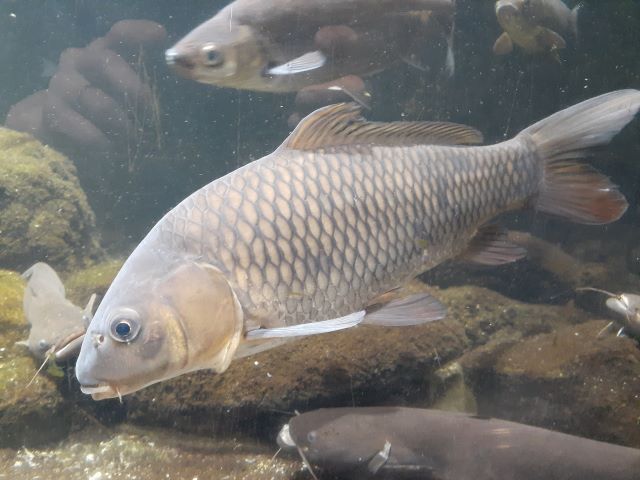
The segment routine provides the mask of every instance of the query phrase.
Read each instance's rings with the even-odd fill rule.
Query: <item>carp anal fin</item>
[[[326,63],[327,58],[321,51],[317,50],[315,51],[309,52],[302,55],[283,64],[274,67],[267,70],[268,74],[277,76],[284,75],[290,75],[302,73],[320,68]]]
[[[495,42],[493,48],[493,53],[497,55],[505,55],[511,53],[513,50],[513,42],[511,38],[507,32],[503,32],[498,38]]]
[[[503,228],[495,224],[489,224],[480,228],[470,242],[466,251],[461,257],[462,259],[483,265],[489,265],[494,266],[514,262],[526,256],[526,249],[509,241],[508,238],[508,232]]]
[[[365,311],[359,311],[340,318],[323,321],[307,323],[284,327],[268,328],[260,328],[246,332],[246,340],[258,340],[272,338],[282,338],[306,336],[320,334],[328,333],[353,327],[361,323],[365,315]]]
[[[400,146],[426,144],[449,145],[470,145],[482,143],[483,137],[479,131],[469,126],[446,122],[368,122],[361,115],[361,108],[353,103],[341,103],[318,109],[304,118],[285,141],[281,147],[300,150],[313,150],[318,148],[357,145]]]
[[[441,304],[437,299],[425,292],[419,293],[393,298],[394,293],[390,292],[392,300],[384,302],[374,302],[364,319],[363,324],[382,326],[409,326],[422,324],[443,319],[446,315],[446,307]],[[379,299],[385,299],[386,294],[383,294]]]

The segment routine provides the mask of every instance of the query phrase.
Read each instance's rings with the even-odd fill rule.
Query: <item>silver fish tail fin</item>
[[[536,209],[563,217],[579,223],[590,224],[605,224],[618,220],[626,210],[628,205],[625,198],[608,178],[589,166],[576,161],[593,148],[607,144],[620,130],[632,120],[640,108],[640,91],[631,89],[611,92],[585,101],[561,111],[532,125],[520,133],[519,137],[527,137],[535,146],[537,152],[544,165],[544,173],[536,203]]]

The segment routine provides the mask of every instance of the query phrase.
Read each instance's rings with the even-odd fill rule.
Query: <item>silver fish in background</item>
[[[454,0],[326,0],[319,1],[301,0],[236,0],[189,33],[166,52],[166,61],[179,75],[204,83],[233,88],[272,92],[285,92],[296,91],[307,86],[331,81],[347,75],[366,75],[382,70],[403,59],[422,68],[422,51],[430,44],[444,39],[450,42],[453,29]],[[453,69],[453,55],[449,47],[446,68]]]
[[[602,289],[590,287],[582,287],[575,290],[580,291],[591,291],[607,295],[606,305],[609,309],[617,314],[618,319],[611,322],[601,330],[600,335],[616,325],[618,337],[624,334],[628,334],[640,340],[640,295],[627,293],[616,294]]]
[[[23,273],[23,277],[27,282],[23,298],[23,308],[27,322],[31,325],[28,340],[19,343],[24,344],[36,358],[43,360],[51,353],[55,354],[56,360],[66,360],[76,355],[80,349],[82,338],[90,321],[95,295],[91,297],[85,309],[80,308],[66,299],[64,286],[57,274],[48,264],[40,262],[35,264]]]
[[[153,383],[203,368],[223,373],[234,359],[273,347],[292,337],[333,331],[365,323],[377,325],[414,325],[444,318],[445,308],[428,294],[403,294],[402,286],[422,272],[455,257],[493,266],[523,257],[524,250],[506,241],[504,232],[489,221],[498,214],[528,206],[580,223],[603,224],[617,220],[627,209],[626,199],[606,177],[576,160],[590,148],[605,144],[634,117],[640,107],[640,90],[622,90],[593,98],[539,121],[508,141],[489,146],[468,146],[481,140],[481,135],[471,127],[439,122],[366,122],[352,103],[325,107],[306,117],[276,151],[196,190],[160,220],[127,259],[94,316],[85,337],[75,370],[83,391],[99,399],[130,393]]]
[[[637,478],[640,470],[640,450],[597,441],[503,420],[473,416],[462,413],[399,407],[327,408],[308,412],[292,418],[280,431],[278,442],[283,449],[300,452],[306,464],[317,465],[327,471],[350,474],[349,478],[413,478],[447,480],[473,479],[478,480],[632,480]]]
[[[578,34],[578,13],[580,9],[580,4],[571,11],[562,0],[498,0],[495,5],[495,10],[498,21],[504,32],[496,41],[493,48],[494,54],[501,55],[510,53],[516,44],[528,54],[543,53],[550,53],[557,58],[557,51],[566,47],[566,41],[567,35],[577,40]]]

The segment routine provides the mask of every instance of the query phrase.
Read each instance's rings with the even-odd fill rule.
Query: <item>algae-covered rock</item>
[[[0,271],[0,447],[30,445],[59,439],[65,436],[69,429],[71,411],[57,388],[62,378],[46,374],[39,375],[31,385],[27,386],[39,366],[24,346],[16,345],[15,341],[27,339],[28,327],[24,319],[22,304],[24,285],[22,280],[16,272]]]
[[[84,264],[85,260],[98,257],[101,253],[95,229],[95,218],[76,176],[76,169],[66,157],[36,140],[30,135],[0,127],[0,265],[8,268],[23,270],[35,261],[45,261],[57,268],[70,268]]]
[[[0,270],[0,346],[5,348],[17,341],[26,339],[28,335],[28,326],[25,321],[22,300],[24,289],[24,283],[20,275],[15,272]]]
[[[85,305],[89,298],[93,293],[97,293],[99,301],[103,297],[124,262],[122,259],[114,259],[102,262],[74,272],[65,280],[65,287],[68,299],[78,305]]]
[[[460,287],[437,291],[435,295],[448,306],[448,314],[445,320],[419,326],[396,328],[364,326],[345,331],[303,339],[272,350],[237,361],[221,376],[205,371],[184,376],[149,387],[125,398],[129,418],[143,424],[159,424],[208,434],[244,431],[275,431],[284,420],[282,412],[304,411],[325,406],[377,405],[384,404],[427,406],[434,397],[433,391],[442,392],[441,384],[436,385],[434,372],[469,349],[495,339],[521,337],[548,331],[579,319],[579,312],[568,312],[560,307],[530,305],[508,299],[494,292],[476,287]],[[415,281],[410,287],[415,291],[422,289],[433,290]]]
[[[538,335],[519,342],[495,342],[464,356],[461,361],[468,381],[474,390],[479,413],[558,430],[573,434],[640,448],[640,351],[633,340],[612,335],[598,336],[606,321],[590,321],[582,324],[563,327],[551,333]]]
[[[242,480],[283,480],[308,477],[300,474],[303,468],[300,459],[283,455],[274,457],[277,447],[275,440],[265,445],[257,445],[255,441],[235,440],[222,441],[218,439],[183,435],[174,431],[167,430],[134,428],[127,426],[115,429],[97,429],[93,426],[48,449],[35,448],[0,451],[0,472],[13,480],[53,479],[78,480],[134,479],[141,480],[174,479],[180,480],[209,479]]]

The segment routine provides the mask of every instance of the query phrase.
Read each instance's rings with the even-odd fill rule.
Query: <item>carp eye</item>
[[[313,443],[315,442],[317,438],[317,433],[314,431],[310,431],[307,436],[307,441],[308,439],[309,443]]]
[[[216,67],[222,64],[224,60],[224,56],[222,52],[216,49],[215,45],[210,44],[203,46],[202,50],[204,57],[204,63],[208,66],[212,67]]]
[[[111,321],[110,326],[110,334],[113,339],[119,342],[125,342],[127,343],[133,340],[137,335],[140,329],[139,315],[133,309],[123,309],[117,313]]]
[[[38,342],[39,347],[42,349],[47,349],[49,348],[49,344],[46,340],[42,339]]]

